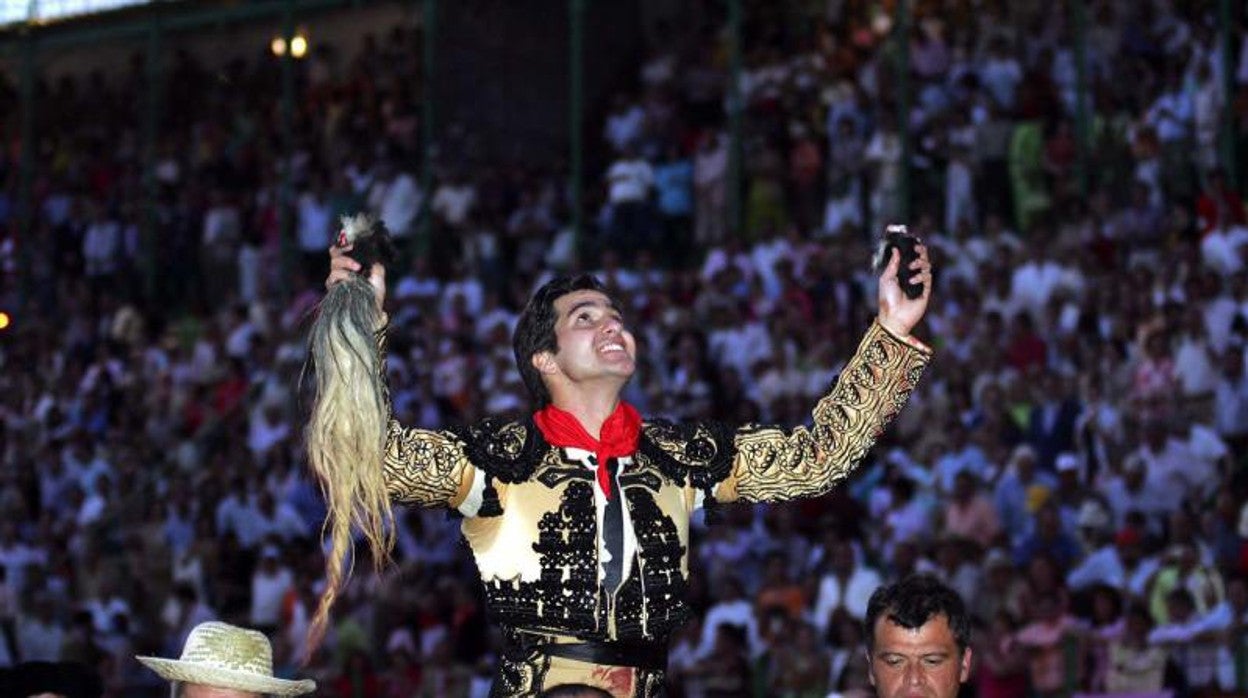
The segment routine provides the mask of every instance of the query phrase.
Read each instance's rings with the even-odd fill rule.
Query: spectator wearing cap
[[[1054,463],[1057,476],[1057,487],[1052,491],[1051,501],[1058,506],[1064,528],[1069,531],[1078,532],[1080,525],[1078,518],[1087,496],[1087,490],[1081,476],[1081,467],[1077,456],[1069,451],[1057,455]]]
[[[137,656],[138,660],[170,683],[172,698],[259,698],[263,696],[283,697],[301,695],[315,690],[316,684],[311,680],[291,680],[274,675],[271,643],[263,633],[212,620],[196,626],[188,637],[178,660],[149,656]]]
[[[1016,562],[1021,565],[1027,565],[1035,556],[1042,555],[1049,556],[1064,570],[1080,557],[1080,546],[1076,539],[1063,528],[1059,510],[1055,503],[1047,502],[1037,511],[1035,519],[1035,529],[1030,535],[1026,536],[1016,550],[1015,555]]]

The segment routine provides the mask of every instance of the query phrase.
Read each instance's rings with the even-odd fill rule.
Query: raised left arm
[[[879,313],[829,394],[819,401],[813,411],[813,428],[800,427],[787,431],[777,427],[743,425],[734,437],[735,456],[731,473],[712,490],[716,501],[780,501],[821,495],[850,473],[907,400],[931,358],[932,350],[909,334],[924,315],[931,292],[931,268],[925,246],[918,245],[919,257],[907,271],[912,281],[923,284],[923,295],[912,299],[903,294],[897,279],[900,263],[897,251],[879,278]]]
[[[854,356],[846,366],[832,391],[817,404],[813,412],[814,426],[797,428],[787,431],[777,427],[746,425],[737,430],[734,441],[736,453],[731,474],[713,490],[716,501],[780,501],[821,495],[848,475],[904,404],[930,359],[931,353],[905,342],[875,322],[867,332]]]

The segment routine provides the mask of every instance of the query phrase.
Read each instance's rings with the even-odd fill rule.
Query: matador
[[[910,334],[924,314],[931,291],[931,265],[922,245],[905,278],[924,289],[916,298],[903,294],[899,282],[900,256],[896,251],[879,276],[878,314],[827,394],[814,405],[811,426],[729,425],[713,421],[682,423],[644,419],[620,395],[636,366],[636,345],[621,310],[593,276],[558,277],[538,289],[520,315],[512,338],[517,365],[537,411],[520,420],[487,418],[465,427],[431,430],[402,425],[390,416],[382,460],[385,494],[395,503],[448,508],[463,515],[462,529],[483,582],[488,613],[506,637],[490,696],[537,696],[554,686],[579,683],[623,698],[662,696],[668,639],[685,621],[691,515],[707,503],[777,502],[821,495],[847,476],[910,396],[931,356],[931,349]],[[385,356],[385,269],[378,264],[364,270],[350,255],[350,245],[332,249],[329,286],[358,273],[368,275],[378,302],[377,348]]]

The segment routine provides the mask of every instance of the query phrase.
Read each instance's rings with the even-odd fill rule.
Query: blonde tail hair
[[[325,635],[330,611],[352,570],[352,528],[362,533],[371,551],[375,569],[379,570],[388,562],[394,545],[393,516],[383,477],[383,459],[389,412],[380,354],[374,337],[383,316],[367,277],[354,275],[330,287],[320,305],[309,334],[309,361],[314,371],[316,389],[306,436],[308,459],[326,500],[327,514],[321,536],[330,542],[326,563],[326,582],[307,634],[305,663],[312,657]],[[356,245],[351,254],[367,271],[378,258],[368,258],[375,247],[391,250],[383,227],[365,215],[343,219],[343,242]],[[376,233],[380,238],[364,242]]]

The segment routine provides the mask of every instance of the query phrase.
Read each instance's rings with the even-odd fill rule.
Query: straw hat
[[[273,677],[272,652],[269,640],[263,633],[220,622],[211,621],[197,625],[188,635],[180,660],[141,656],[135,657],[166,680],[282,696],[294,696],[314,691],[316,684],[311,680],[286,680]]]

